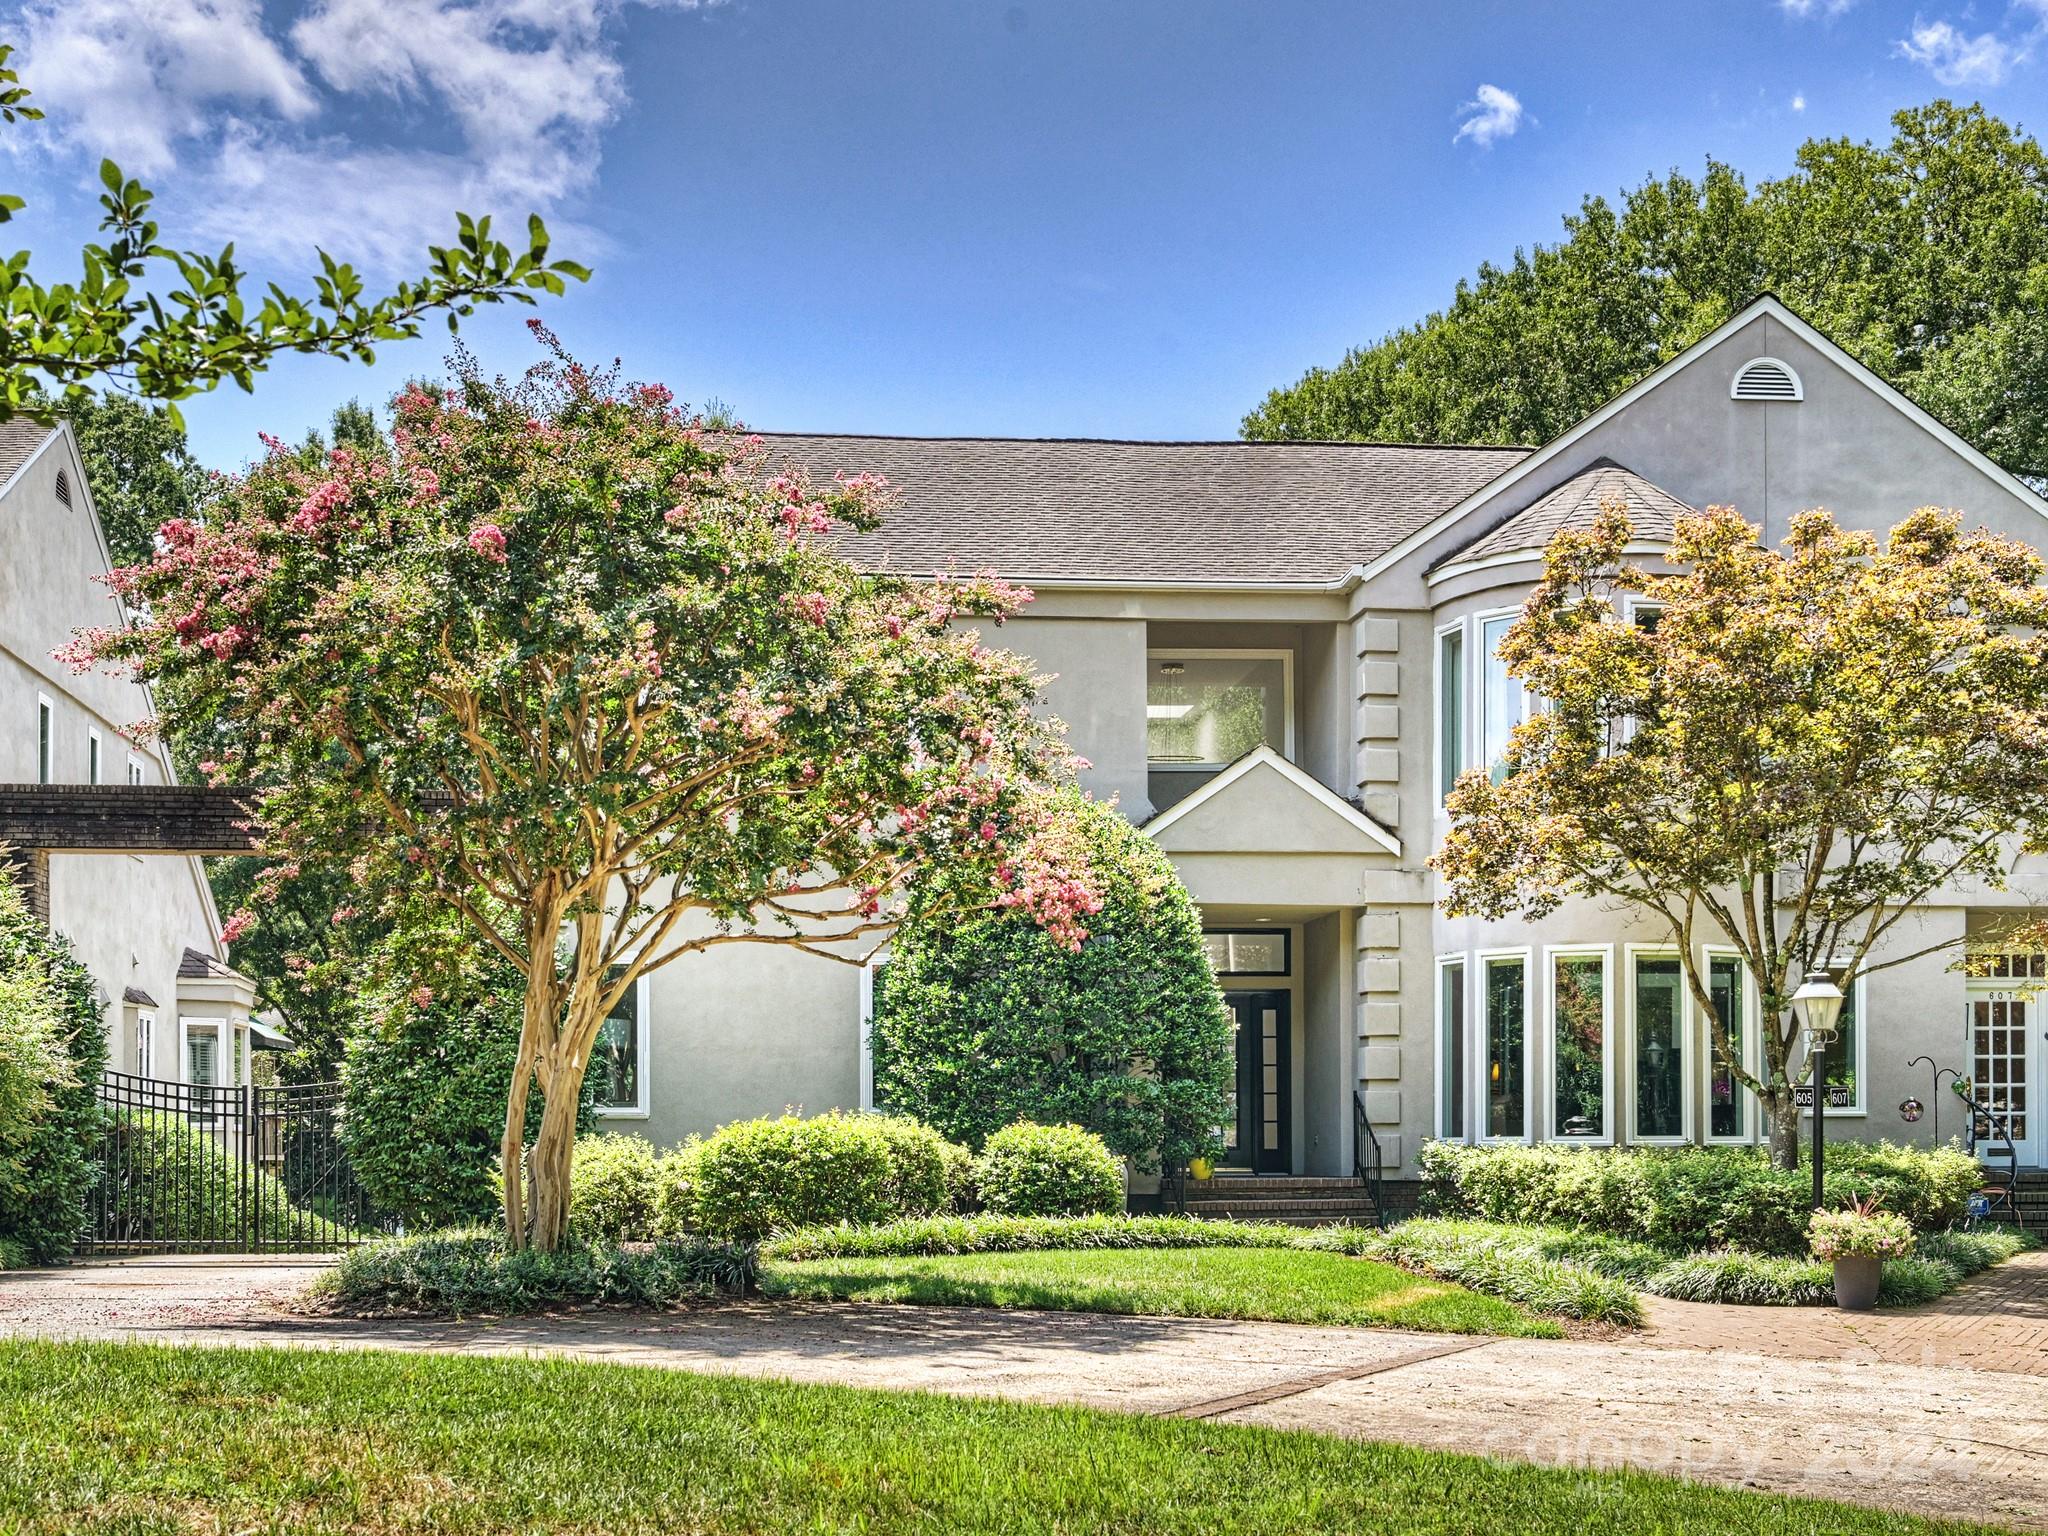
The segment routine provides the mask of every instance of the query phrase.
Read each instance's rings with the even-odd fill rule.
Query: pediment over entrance
[[[1200,789],[1145,824],[1143,830],[1169,854],[1311,854],[1399,858],[1400,840],[1357,808],[1267,746],[1243,756]]]

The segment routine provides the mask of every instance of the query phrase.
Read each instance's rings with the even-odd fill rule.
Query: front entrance
[[[1977,1101],[1989,1112],[1976,1127],[1980,1152],[1996,1156],[1994,1126],[1983,1122],[1993,1117],[2011,1140],[2016,1160],[2020,1166],[2042,1166],[2048,1141],[2048,1107],[2039,1102],[2043,1053],[2037,998],[2027,984],[2016,984],[2001,975],[1974,984],[1969,1004],[1970,1077]]]
[[[1221,1165],[1253,1172],[1284,1174],[1291,1171],[1290,995],[1284,990],[1226,991],[1225,999],[1231,1013],[1236,1057],[1234,1115],[1224,1128],[1225,1149]]]

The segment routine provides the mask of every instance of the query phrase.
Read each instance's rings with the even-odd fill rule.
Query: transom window
[[[1289,974],[1289,932],[1285,929],[1221,930],[1205,932],[1204,943],[1213,969],[1218,976],[1285,976]]]
[[[1162,651],[1150,653],[1146,700],[1148,761],[1156,765],[1178,767],[1222,767],[1263,745],[1291,758],[1291,658],[1288,653],[1267,651]]]

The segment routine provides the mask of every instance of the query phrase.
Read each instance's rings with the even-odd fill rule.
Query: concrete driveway
[[[1798,1359],[1781,1351],[1798,1340],[1796,1315],[1771,1313],[1773,1353],[1695,1344],[1666,1347],[1636,1339],[1551,1341],[1465,1338],[1381,1330],[975,1309],[753,1302],[660,1312],[602,1311],[501,1322],[366,1322],[295,1317],[280,1305],[326,1261],[311,1257],[111,1261],[0,1275],[0,1334],[141,1339],[160,1342],[558,1355],[636,1365],[1042,1401],[1284,1427],[1568,1466],[1631,1467],[1712,1481],[2048,1529],[2048,1375],[1845,1355],[1827,1312],[1809,1314],[1827,1358]]]

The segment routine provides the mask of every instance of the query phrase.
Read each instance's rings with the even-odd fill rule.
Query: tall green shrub
[[[709,1235],[734,1240],[754,1240],[776,1231],[844,1222],[866,1224],[890,1220],[899,1213],[892,1185],[894,1173],[888,1142],[871,1117],[830,1114],[808,1119],[791,1116],[730,1123],[703,1142],[694,1155],[694,1216],[698,1228]]]
[[[0,1238],[35,1263],[68,1256],[84,1228],[97,1173],[93,1159],[101,1122],[95,1089],[106,1068],[107,1046],[104,1021],[92,980],[65,940],[34,919],[13,883],[0,874]]]
[[[966,915],[940,901],[929,915],[916,903],[895,938],[877,986],[872,1037],[877,1100],[977,1149],[991,1133],[1018,1121],[1081,1124],[1141,1167],[1175,1166],[1208,1149],[1228,1110],[1234,1068],[1229,1018],[1203,946],[1199,912],[1164,854],[1112,807],[1066,791],[1061,814],[1071,818],[1101,884],[1105,906],[1087,920],[1088,935],[1077,951],[1064,948],[1022,912],[1000,910]]]
[[[422,998],[391,987],[373,992],[345,1048],[342,1072],[343,1100],[342,1138],[357,1178],[377,1209],[418,1230],[488,1221],[500,1210],[499,1147],[520,1032],[523,980],[502,965],[471,976],[445,993]],[[527,1144],[538,1130],[543,1105],[537,1094],[527,1109]],[[585,1083],[578,1128],[587,1132],[594,1122],[589,1103],[592,1085]]]
[[[1025,1217],[1066,1217],[1116,1213],[1123,1209],[1125,1193],[1123,1167],[1100,1138],[1074,1125],[1045,1126],[1026,1122],[1010,1126],[989,1137],[975,1165],[975,1178],[984,1207],[997,1215]]]

